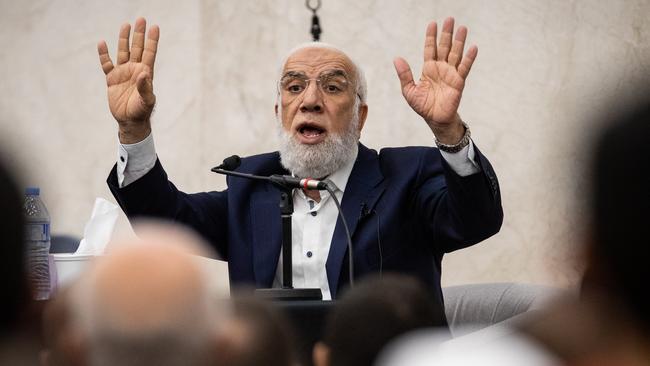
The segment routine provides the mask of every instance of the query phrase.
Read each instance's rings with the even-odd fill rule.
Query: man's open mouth
[[[317,137],[326,132],[326,130],[325,129],[315,125],[309,124],[304,124],[298,128],[297,132],[303,136],[310,138],[313,137]]]

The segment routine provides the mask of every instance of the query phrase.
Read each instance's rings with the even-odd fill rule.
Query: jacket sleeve
[[[227,191],[189,194],[179,191],[169,180],[159,160],[157,160],[155,166],[144,176],[123,188],[119,188],[117,180],[116,167],[114,166],[107,180],[109,188],[117,201],[127,216],[131,220],[142,217],[157,218],[170,220],[184,224],[192,228],[204,237],[224,260],[228,260],[227,245]]]
[[[476,160],[481,170],[477,173],[464,177],[458,176],[442,157],[437,149],[429,149],[423,154],[419,163],[416,187],[412,203],[422,222],[428,229],[436,246],[444,252],[448,252],[469,246],[486,239],[499,231],[503,220],[503,214],[499,186],[494,170],[489,162],[475,146]]]

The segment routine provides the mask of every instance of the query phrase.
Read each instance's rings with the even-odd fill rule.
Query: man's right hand
[[[153,90],[153,83],[154,66],[159,36],[159,28],[155,25],[150,28],[145,42],[146,22],[144,18],[138,18],[135,23],[134,32],[131,48],[129,48],[130,23],[122,25],[119,35],[117,58],[117,64],[114,65],[109,55],[106,42],[102,40],[98,44],[99,59],[107,80],[109,108],[112,114],[119,124],[119,139],[122,144],[131,144],[141,141],[151,133],[150,117],[156,100]]]

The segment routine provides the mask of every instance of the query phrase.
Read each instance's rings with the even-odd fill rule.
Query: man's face
[[[283,129],[299,143],[307,145],[315,145],[327,140],[328,134],[341,135],[346,131],[355,113],[365,110],[366,106],[361,106],[360,110],[354,110],[356,95],[356,71],[350,59],[344,54],[335,50],[324,48],[304,48],[291,55],[284,66],[283,74],[280,85],[281,118]],[[359,131],[363,125],[365,114],[360,118]]]

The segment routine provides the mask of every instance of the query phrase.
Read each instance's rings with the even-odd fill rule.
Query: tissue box
[[[56,266],[57,276],[58,280],[57,285],[59,288],[64,286],[78,278],[85,268],[95,256],[91,255],[82,255],[70,253],[60,253],[58,254],[53,254],[55,266]]]

